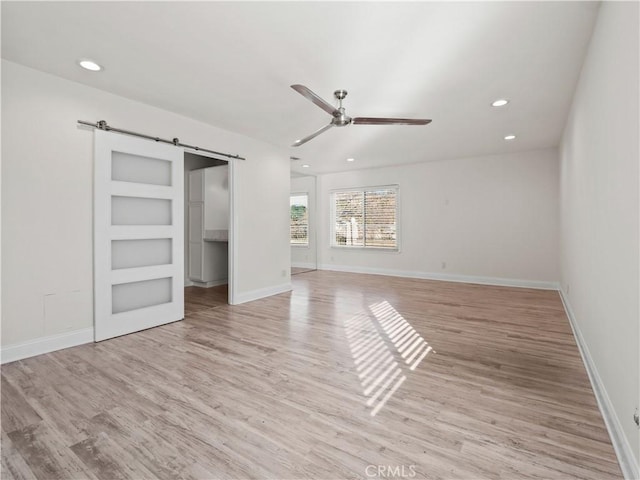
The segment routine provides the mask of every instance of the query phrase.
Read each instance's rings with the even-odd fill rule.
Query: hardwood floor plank
[[[209,288],[189,287],[185,287],[185,295],[190,299],[185,305],[185,313],[189,314],[218,307],[227,304],[228,294],[228,285],[221,285]]]
[[[150,478],[171,479],[184,477],[191,478],[186,472],[191,468],[190,462],[186,461],[170,443],[159,441],[156,435],[147,433],[143,427],[149,418],[143,413],[126,408],[119,407],[108,412],[102,413],[92,418],[92,424],[89,433],[94,437],[105,434],[130,455],[150,473]]]
[[[90,470],[94,473],[96,477],[102,480],[124,480],[130,478],[153,478],[154,475],[117,444],[109,438],[108,434],[102,433],[94,437],[91,437],[69,447],[84,464]]]
[[[37,478],[18,451],[14,447],[10,439],[7,435],[4,430],[0,430],[1,436],[2,457],[0,477],[5,480],[30,480]]]
[[[8,436],[35,476],[39,479],[96,479],[92,472],[84,467],[82,463],[68,446],[64,443],[53,429],[42,422],[37,425],[33,425],[8,433]]]
[[[2,429],[7,432],[11,432],[29,426],[38,424],[42,419],[38,414],[31,406],[25,397],[7,381],[4,375],[2,375],[1,382],[1,419]]]

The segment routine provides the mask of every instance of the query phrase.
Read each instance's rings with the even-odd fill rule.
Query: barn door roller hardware
[[[245,158],[238,155],[228,154],[208,149],[181,143],[177,137],[170,140],[152,136],[132,131],[109,126],[105,120],[101,120],[95,123],[79,120],[78,123],[84,125],[100,129],[100,130],[109,131],[135,136],[163,143],[172,144],[176,146],[192,149],[193,150],[205,152],[221,156],[232,159],[242,160],[246,160]]]

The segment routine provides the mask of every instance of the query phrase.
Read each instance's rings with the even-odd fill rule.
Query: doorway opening
[[[184,208],[184,226],[185,314],[232,303],[229,286],[232,274],[229,251],[230,211],[230,162],[184,151]]]
[[[292,171],[291,176],[290,211],[290,235],[291,257],[291,275],[309,272],[317,269],[316,206],[316,177],[311,175],[302,175]]]

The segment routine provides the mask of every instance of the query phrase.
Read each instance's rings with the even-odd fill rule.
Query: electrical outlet
[[[283,269],[281,273],[282,275],[282,277],[286,277],[287,275],[287,270],[285,269]]]
[[[441,267],[442,269],[446,269],[447,264],[445,264],[447,263],[443,261],[442,263],[441,261]]]

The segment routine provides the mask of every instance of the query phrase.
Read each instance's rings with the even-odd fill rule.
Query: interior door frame
[[[235,305],[235,294],[237,291],[237,280],[236,269],[238,264],[237,257],[237,241],[236,228],[238,224],[235,205],[236,203],[236,162],[238,161],[232,158],[228,159],[223,159],[199,150],[185,148],[184,151],[196,154],[200,156],[226,161],[228,165],[229,185],[229,220],[228,243],[228,304]]]

